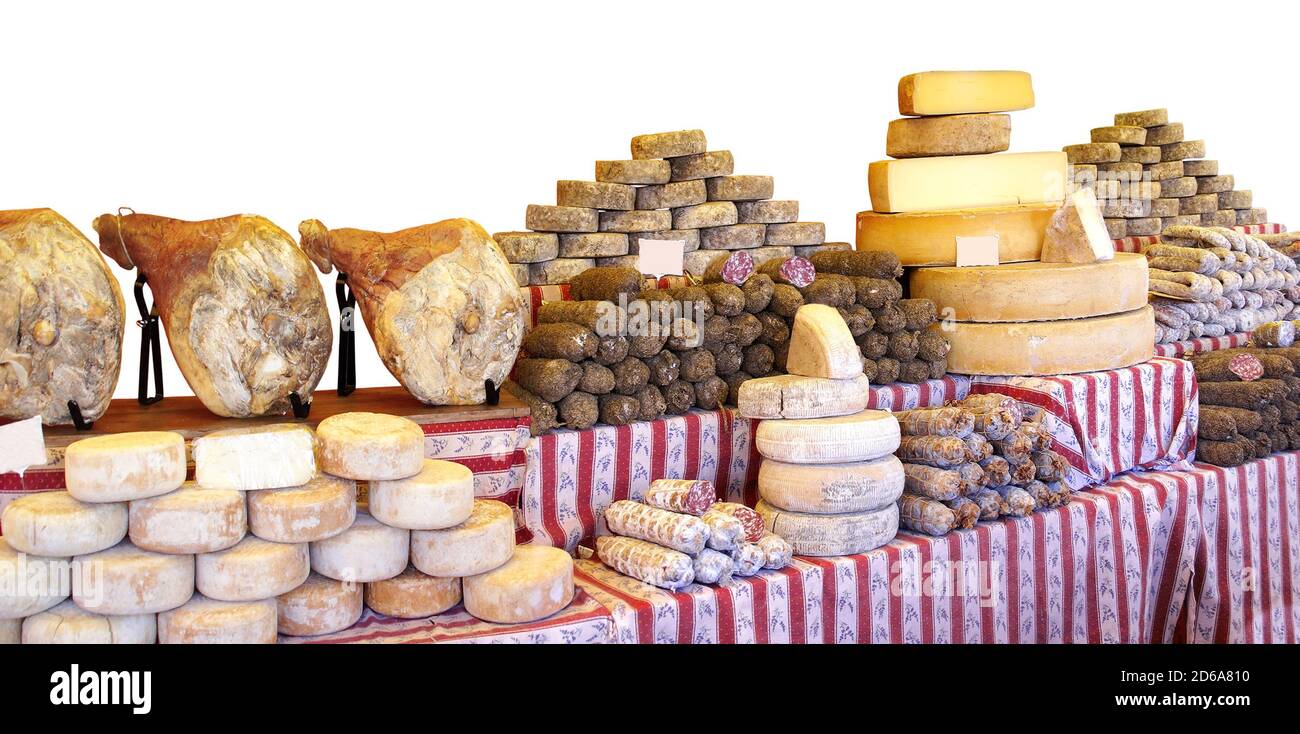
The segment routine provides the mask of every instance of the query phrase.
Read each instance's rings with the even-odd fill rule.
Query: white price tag
[[[643,274],[650,275],[657,278],[666,275],[684,275],[683,265],[685,240],[660,240],[638,239],[639,269]]]
[[[989,266],[995,266],[999,264],[999,236],[995,234],[983,236],[956,236],[956,267]]]
[[[38,415],[27,419],[13,422],[0,427],[0,474],[15,472],[21,474],[27,467],[46,464],[48,460],[43,435],[42,421]]]

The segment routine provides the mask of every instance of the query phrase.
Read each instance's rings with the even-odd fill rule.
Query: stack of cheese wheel
[[[899,517],[897,501],[903,490],[903,467],[892,455],[900,443],[899,423],[890,413],[866,409],[869,396],[856,343],[834,309],[809,304],[798,311],[792,333],[788,376],[750,381],[741,386],[739,410],[746,417],[765,419],[757,426],[756,445],[763,459],[759,475],[760,500],[756,508],[767,528],[786,539],[800,556],[835,556],[861,553],[889,542],[897,533]]]

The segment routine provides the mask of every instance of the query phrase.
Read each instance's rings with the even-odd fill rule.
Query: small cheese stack
[[[470,614],[485,621],[507,624],[527,623],[548,617],[565,608],[572,601],[575,591],[573,576],[573,559],[563,549],[546,546],[530,545],[516,548],[513,557],[500,567],[485,573],[465,578],[463,583],[465,608]]]
[[[196,559],[196,585],[199,592],[211,599],[234,602],[267,599],[287,593],[302,584],[308,577],[310,571],[307,545],[277,543],[250,536],[229,549],[198,555]]]
[[[158,615],[158,641],[162,644],[274,644],[277,640],[277,603],[274,598],[247,602],[227,602],[210,599],[200,594],[195,595],[184,605]]]
[[[470,516],[461,524],[441,530],[412,531],[410,535],[411,562],[421,572],[430,576],[446,578],[471,576],[484,573],[500,566],[510,559],[515,549],[515,532],[514,515],[509,506],[494,500],[475,500]]]
[[[125,537],[127,525],[127,506],[123,503],[84,503],[74,498],[66,490],[30,494],[10,502],[4,509],[0,522],[5,532],[5,539],[12,548],[21,552],[39,556],[71,556],[97,552],[115,545]]]
[[[365,605],[377,613],[392,617],[407,619],[425,618],[443,613],[460,603],[462,596],[461,578],[428,576],[411,565],[401,574],[390,579],[365,584]]]
[[[66,600],[71,592],[71,580],[66,573],[59,572],[67,558],[37,556],[24,553],[10,546],[5,537],[0,537],[0,579],[6,579],[5,583],[0,584],[0,620],[20,619],[49,609]],[[52,580],[54,584],[17,584],[9,581],[28,578]]]
[[[808,304],[797,308],[790,334],[786,369],[791,374],[745,381],[738,392],[738,406],[742,416],[755,418],[821,417],[843,415],[865,409],[869,396],[869,382],[863,375],[862,353],[844,320],[834,308],[819,304]]]
[[[369,489],[369,511],[377,520],[394,527],[415,530],[432,530],[448,528],[464,522],[472,513],[474,502],[473,473],[463,465],[448,461],[425,459],[421,471],[413,477],[403,479],[371,482]]]
[[[245,491],[300,486],[316,475],[316,468],[313,433],[308,427],[295,424],[272,425],[214,431],[193,441],[193,451],[196,483],[203,488]]]
[[[247,521],[245,495],[239,491],[219,489],[203,489],[188,481],[179,490],[158,497],[132,501],[129,508],[129,531],[131,542],[140,548],[161,553],[182,554],[208,553],[230,548],[246,537]]]
[[[65,476],[68,493],[82,502],[120,502],[157,496],[178,489],[186,478],[186,461],[184,439],[180,434],[171,432],[134,432],[99,436],[77,441],[68,446],[65,456]]]
[[[294,636],[312,636],[332,633],[346,629],[358,621],[363,611],[363,586],[357,583],[333,580],[313,573],[298,587],[277,597],[279,634]]]
[[[247,494],[249,528],[253,534],[262,539],[283,543],[308,543],[336,536],[352,526],[356,513],[357,490],[355,481],[321,474],[300,487],[254,491]]]
[[[410,531],[385,525],[363,510],[358,510],[352,526],[341,534],[309,544],[311,570],[335,580],[360,583],[384,580],[400,574],[407,566],[410,555],[411,541]]]
[[[155,644],[157,635],[156,616],[152,614],[109,616],[87,612],[68,600],[46,611],[28,617],[22,624],[22,644]]]
[[[110,549],[73,558],[73,577],[95,582],[75,585],[72,591],[74,601],[83,609],[90,612],[109,615],[133,615],[157,613],[176,608],[189,600],[195,590],[195,562],[193,556],[156,553],[138,548],[126,540]]]
[[[420,473],[424,459],[424,435],[418,424],[405,418],[366,412],[354,412],[330,416],[319,424],[316,431],[321,469],[328,474],[349,479],[370,481],[403,479]]]

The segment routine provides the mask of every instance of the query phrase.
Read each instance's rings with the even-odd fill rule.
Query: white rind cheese
[[[196,584],[198,591],[208,598],[224,601],[250,601],[274,597],[288,592],[303,583],[310,573],[307,545],[277,543],[249,536],[231,548],[217,552],[201,554],[196,557]]]
[[[872,461],[844,464],[806,465],[766,460],[761,463],[758,478],[758,490],[763,500],[775,508],[796,512],[815,514],[830,514],[868,512],[893,504],[903,492],[905,478],[902,464],[897,457],[890,455]]]
[[[869,380],[862,374],[847,380],[833,380],[792,375],[781,375],[747,380],[741,384],[738,397],[738,411],[743,417],[762,419],[794,419],[831,417],[857,413],[866,408],[870,399]]]
[[[297,588],[278,596],[278,630],[280,634],[295,636],[312,636],[333,633],[349,628],[358,621],[363,611],[363,584],[334,580],[313,573]]]
[[[5,539],[14,550],[40,556],[72,556],[97,552],[115,545],[125,537],[127,526],[127,506],[123,503],[84,503],[74,498],[67,491],[52,491],[29,494],[10,502],[4,509],[0,524],[4,531]]]
[[[783,462],[801,464],[828,464],[870,461],[893,453],[900,444],[900,431],[897,419],[887,411],[865,410],[852,415],[830,418],[794,420],[767,420],[760,423],[756,432],[756,446],[762,457]]]
[[[787,368],[788,373],[807,377],[831,379],[850,379],[863,374],[862,354],[843,318],[835,308],[820,304],[808,304],[799,308],[794,318],[789,345]]]
[[[128,615],[158,613],[181,606],[190,598],[195,588],[195,564],[193,556],[156,553],[138,548],[125,541],[114,547],[94,554],[79,556],[73,559],[73,574],[80,582],[73,587],[73,599],[83,610],[104,615]]]
[[[398,576],[386,580],[365,584],[365,604],[377,613],[396,618],[410,619],[425,618],[443,613],[460,603],[462,596],[461,578],[428,576],[412,566]]]
[[[68,446],[64,459],[66,487],[72,496],[84,502],[120,502],[157,496],[178,489],[186,478],[186,461],[184,439],[180,434],[171,432],[134,432],[100,436],[79,440]]]
[[[460,525],[443,530],[413,531],[411,535],[411,561],[422,573],[440,577],[463,577],[484,573],[500,566],[510,559],[515,549],[515,530],[513,513],[509,506],[495,500],[476,500],[470,517]]]
[[[1048,376],[1124,368],[1149,360],[1154,356],[1154,315],[1150,305],[1119,314],[1084,319],[1012,323],[951,323],[942,333],[952,346],[947,358],[949,372],[954,374]]]
[[[294,424],[269,425],[216,431],[194,440],[192,449],[195,468],[195,482],[205,488],[243,491],[300,486],[316,475],[316,468],[313,432],[305,426]]]
[[[226,602],[209,599],[196,593],[191,600],[179,608],[158,614],[158,639],[161,644],[274,644],[277,640],[277,625],[278,607],[275,599],[266,599],[248,602]]]
[[[464,522],[473,511],[474,495],[473,473],[465,466],[449,461],[425,459],[420,473],[406,479],[371,482],[369,488],[369,510],[375,518],[390,526],[415,530],[430,530],[448,528]]]
[[[47,610],[69,598],[71,587],[71,577],[68,558],[36,556],[24,553],[10,547],[5,537],[0,537],[0,619],[18,619]],[[14,583],[26,579],[31,583]]]
[[[546,546],[529,545],[516,548],[513,556],[507,563],[489,572],[465,578],[463,582],[465,608],[472,615],[482,620],[504,624],[527,623],[548,617],[567,607],[574,597],[573,560],[563,549]]]
[[[893,541],[898,529],[899,512],[896,503],[871,512],[822,515],[790,512],[777,509],[760,499],[755,509],[763,519],[768,530],[782,537],[792,546],[796,555],[817,557],[850,555],[864,553]]]
[[[405,418],[375,413],[355,412],[336,415],[325,419],[318,426],[316,432],[321,470],[331,475],[357,480],[390,480],[406,478],[417,474],[422,467],[424,458],[424,435],[419,425]]]
[[[302,543],[318,541],[340,534],[352,526],[356,512],[357,489],[355,481],[322,475],[297,488],[252,491],[247,494],[249,530],[258,537],[280,543]]]
[[[101,615],[85,611],[69,600],[41,613],[29,617],[22,623],[22,644],[155,644],[157,637],[156,614],[130,615]]]
[[[310,544],[311,569],[319,574],[339,581],[370,582],[391,578],[401,573],[407,567],[410,556],[411,540],[409,530],[391,527],[383,524],[366,512],[359,510],[352,526],[341,534]]]
[[[131,502],[129,510],[129,532],[132,543],[140,548],[162,553],[181,554],[209,553],[232,547],[246,536],[247,524],[245,494],[239,491],[203,489],[188,481],[180,489],[162,496]]]

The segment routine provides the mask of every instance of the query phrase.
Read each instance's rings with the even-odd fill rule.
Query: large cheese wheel
[[[175,608],[185,603],[192,595],[195,587],[195,564],[193,556],[156,553],[135,547],[129,542],[125,541],[107,550],[74,558],[73,575],[81,581],[73,587],[73,600],[84,610],[100,614],[119,615],[150,614]]]
[[[351,582],[334,580],[312,573],[302,585],[278,597],[278,629],[281,634],[293,636],[311,636],[331,633],[347,629],[358,621],[363,611],[363,585]]]
[[[476,500],[470,517],[463,524],[443,530],[413,531],[411,535],[411,562],[424,574],[441,577],[461,577],[484,573],[501,565],[510,559],[515,549],[514,515],[509,506],[494,500]]]
[[[371,482],[369,486],[369,510],[374,517],[387,525],[415,530],[428,530],[448,528],[464,522],[473,511],[474,495],[473,473],[466,466],[452,462],[425,458],[421,471],[414,476],[404,479]]]
[[[887,411],[865,410],[852,415],[829,418],[790,420],[767,420],[760,423],[756,432],[756,446],[761,455],[768,459],[799,464],[828,464],[861,462],[879,458],[895,452],[900,442],[900,431],[897,419]]]
[[[872,461],[822,465],[794,464],[764,459],[759,469],[758,488],[762,499],[775,508],[811,514],[833,514],[871,511],[893,504],[903,492],[905,478],[902,464],[897,457],[891,455]]]
[[[1058,207],[1055,203],[947,211],[928,211],[893,214],[867,211],[857,214],[856,250],[865,251],[887,251],[896,254],[904,267],[956,265],[956,237],[979,237],[996,235],[998,239],[998,258],[1001,263],[1033,261],[1039,258],[1047,225]]]
[[[193,441],[192,451],[195,468],[195,481],[204,488],[244,491],[297,486],[304,484],[316,475],[314,436],[308,427],[296,424],[276,424],[215,431]]]
[[[823,418],[857,413],[866,408],[870,400],[869,380],[863,374],[847,380],[837,380],[787,375],[781,375],[747,380],[741,383],[738,396],[738,411],[746,418],[779,419]]]
[[[1131,311],[1145,306],[1148,298],[1148,271],[1146,258],[1139,254],[1115,253],[1114,259],[1084,264],[1032,262],[994,266],[924,268],[912,271],[909,282],[911,297],[932,300],[943,318],[965,322],[1008,322],[1074,319]]]
[[[161,644],[274,644],[277,640],[277,626],[278,608],[275,598],[246,602],[227,602],[210,599],[196,593],[191,600],[182,606],[158,615],[158,639]]]
[[[391,480],[413,476],[421,470],[424,457],[424,435],[418,424],[405,418],[366,412],[354,412],[332,416],[322,421],[317,428],[320,467],[325,473],[356,480]]]
[[[41,613],[28,617],[22,624],[22,644],[154,644],[156,640],[156,614],[126,615],[102,615],[84,611],[70,600]]]
[[[10,547],[22,552],[42,556],[70,556],[97,552],[115,545],[125,537],[127,525],[127,506],[123,503],[84,503],[74,498],[66,490],[30,494],[14,500],[5,507],[0,523]]]
[[[285,543],[303,543],[316,541],[335,536],[352,526],[356,511],[357,488],[354,481],[321,474],[300,487],[254,491],[247,494],[249,528],[254,535],[267,540]]]
[[[568,606],[574,595],[573,560],[564,549],[547,546],[529,545],[516,548],[513,557],[503,565],[489,572],[465,578],[463,582],[465,608],[471,615],[486,621],[507,624],[532,622],[552,615]]]
[[[410,531],[385,525],[364,511],[358,511],[352,526],[341,534],[310,544],[311,569],[320,574],[340,581],[369,582],[392,578],[407,568],[410,554]]]
[[[1043,203],[1061,202],[1065,199],[1068,162],[1065,152],[1051,151],[915,158],[872,162],[868,168],[868,184],[873,210],[880,212],[910,212],[956,210]]]
[[[23,619],[16,618],[14,619],[0,619],[0,645],[6,645],[21,644],[21,635]]]
[[[789,512],[775,508],[760,499],[756,507],[768,530],[780,536],[790,543],[797,555],[822,557],[859,554],[884,545],[892,540],[897,533],[899,516],[896,503],[870,512],[825,515]]]
[[[229,548],[245,537],[247,526],[245,494],[239,491],[203,489],[187,481],[180,489],[165,495],[131,502],[129,512],[129,532],[132,543],[140,548],[162,553],[183,554],[207,553]]]
[[[411,565],[401,574],[390,579],[365,584],[365,604],[374,611],[387,616],[408,619],[423,618],[440,614],[460,603],[462,591],[461,578],[428,576]]]
[[[19,619],[51,608],[69,598],[72,577],[67,572],[67,558],[48,557],[26,554],[10,547],[4,537],[0,537],[0,619]],[[25,579],[32,583],[20,582]]]
[[[68,446],[64,459],[66,487],[73,497],[85,502],[119,502],[161,495],[180,487],[186,476],[186,457],[183,437],[179,433],[153,431],[105,435],[79,440]]]
[[[282,544],[250,536],[230,548],[220,551],[201,554],[196,557],[196,584],[198,591],[208,598],[224,601],[250,601],[269,598],[286,593],[303,583],[310,573],[308,548],[306,544]]]
[[[1056,375],[1123,368],[1151,359],[1154,354],[1154,316],[1151,307],[1145,306],[1129,312],[1086,319],[1014,323],[950,323],[941,333],[949,342],[948,369],[950,373],[977,375]]]

